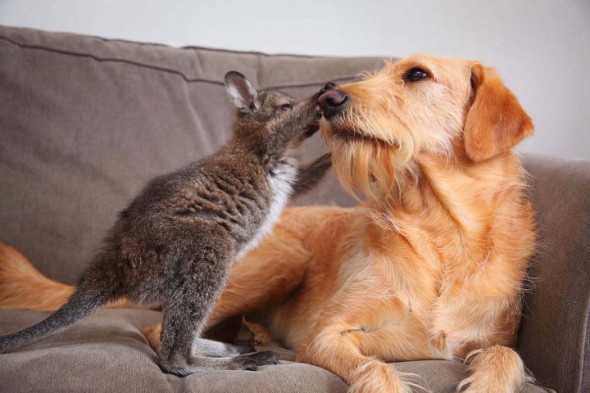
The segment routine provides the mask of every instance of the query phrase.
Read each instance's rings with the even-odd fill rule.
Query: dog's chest
[[[442,357],[449,358],[453,356],[464,357],[475,346],[495,344],[506,344],[502,338],[504,334],[498,325],[499,316],[504,313],[508,302],[504,299],[498,298],[494,299],[483,296],[475,296],[469,288],[461,288],[456,290],[451,294],[442,294],[435,303],[432,310],[432,323],[430,327],[430,342],[433,346],[433,352]],[[509,317],[504,317],[502,321],[509,323]]]
[[[487,319],[469,324],[465,323],[473,308],[462,301],[463,296],[441,296],[438,290],[436,269],[419,269],[413,264],[413,269],[398,258],[376,253],[359,252],[349,256],[345,260],[341,267],[338,283],[339,293],[349,291],[353,288],[366,288],[362,292],[365,301],[369,304],[379,304],[379,307],[368,307],[366,313],[371,317],[366,320],[358,320],[358,325],[369,331],[391,332],[391,336],[403,332],[414,340],[416,345],[408,342],[407,346],[409,351],[416,351],[415,356],[424,356],[447,359],[451,359],[458,349],[467,341],[472,341],[478,334],[489,335],[488,331],[481,327],[489,323]],[[398,359],[399,353],[391,347],[382,342],[383,356]],[[419,342],[429,343],[425,346]]]

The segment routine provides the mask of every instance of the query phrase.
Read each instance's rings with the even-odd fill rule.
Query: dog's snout
[[[343,109],[348,100],[348,96],[342,92],[335,90],[329,90],[320,95],[318,99],[318,103],[322,111],[325,118],[329,119],[341,110]]]

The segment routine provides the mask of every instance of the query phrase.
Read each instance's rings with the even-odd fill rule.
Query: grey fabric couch
[[[237,52],[199,48],[178,48],[8,27],[0,27],[0,240],[20,249],[44,274],[60,281],[73,283],[117,214],[150,178],[177,168],[218,148],[228,137],[232,112],[221,82],[226,70],[240,70],[262,88],[275,87],[300,97],[318,90],[327,80],[349,80],[362,71],[382,66],[383,58],[328,58]],[[155,356],[140,331],[161,317],[155,310],[103,310],[66,331],[7,354],[0,354],[0,392],[344,392],[347,386],[340,378],[320,368],[291,362],[265,367],[258,372],[226,371],[202,373],[180,378],[160,372]],[[540,385],[527,385],[526,392],[548,391],[541,385],[559,392],[590,392],[588,317],[590,295],[590,162],[527,155],[524,160],[530,174],[531,196],[538,213],[539,248],[531,267],[532,285],[525,298],[525,311],[517,348]],[[466,366],[452,361],[417,361],[396,364],[399,369],[419,374],[418,383],[434,392],[453,392],[458,381],[466,375]],[[297,204],[354,204],[342,191],[332,177],[317,190]],[[15,310],[0,310],[0,335],[23,328],[47,316],[43,313]],[[325,147],[316,136],[302,147],[304,158],[316,157]]]

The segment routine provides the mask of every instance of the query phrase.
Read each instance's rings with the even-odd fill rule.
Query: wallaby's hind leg
[[[263,351],[240,355],[233,357],[215,357],[197,356],[191,357],[189,365],[183,368],[168,368],[164,367],[164,371],[180,376],[186,376],[200,371],[213,370],[238,370],[257,371],[260,366],[266,365],[279,364],[275,353],[271,351]]]
[[[193,346],[193,353],[199,355],[210,357],[224,357],[233,356],[255,352],[256,350],[254,346],[250,344],[230,344],[212,340],[200,338],[197,338]]]
[[[204,349],[202,353],[192,354],[192,343],[198,335],[202,329],[203,314],[193,308],[186,302],[181,301],[179,307],[175,306],[166,308],[162,332],[162,342],[159,354],[161,365],[165,371],[182,376],[188,375],[198,371],[207,370],[257,370],[259,366],[279,363],[276,356],[272,351],[256,352],[227,358],[228,347],[220,348],[223,344],[205,340],[201,341],[197,348]],[[224,356],[226,357],[208,357],[209,355]]]
[[[309,230],[307,222],[318,217],[317,210],[312,210],[308,208],[310,212],[306,214],[304,208],[292,208],[286,210],[281,221],[276,225],[271,234],[261,244],[233,266],[227,285],[213,311],[206,322],[210,326],[233,316],[259,309],[284,299],[300,285],[305,275],[307,264],[310,258],[310,254],[300,240]],[[156,351],[160,347],[161,329],[161,323],[144,329],[144,334],[151,347]]]
[[[175,283],[174,289],[169,292],[166,297],[168,301],[164,309],[164,318],[161,335],[161,345],[159,355],[161,366],[164,370],[177,375],[187,375],[200,370],[233,369],[255,370],[261,365],[278,363],[274,352],[264,352],[241,355],[234,357],[222,357],[210,358],[206,356],[208,352],[215,352],[216,348],[205,349],[202,353],[193,353],[193,345],[202,332],[205,323],[215,303],[218,299],[224,287],[226,279],[226,268],[229,264],[224,253],[227,247],[217,247],[208,249],[199,245],[199,252],[190,253],[190,255],[201,255],[203,259],[199,260],[179,260],[176,264],[178,278]]]

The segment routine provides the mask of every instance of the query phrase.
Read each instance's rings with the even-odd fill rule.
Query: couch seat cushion
[[[109,310],[105,309],[61,332],[20,348],[10,353],[0,354],[0,392],[126,392],[238,392],[242,393],[257,392],[346,392],[346,384],[336,375],[315,366],[285,361],[281,365],[262,367],[258,372],[244,371],[214,371],[198,373],[182,378],[163,373],[157,365],[157,356],[147,343],[140,330],[161,319],[161,314],[153,311],[127,309]],[[416,374],[411,380],[433,392],[453,392],[458,382],[467,375],[466,367],[459,363],[450,361],[431,360],[397,363],[398,370]],[[45,318],[48,314],[28,311],[0,310],[0,334],[6,334],[29,326]],[[547,391],[532,385],[527,385],[526,393]]]

